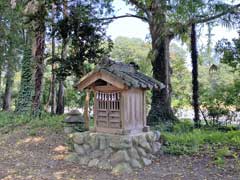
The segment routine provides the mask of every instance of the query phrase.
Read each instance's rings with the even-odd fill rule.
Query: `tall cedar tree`
[[[41,111],[41,104],[42,88],[43,84],[44,64],[44,60],[45,40],[45,36],[46,30],[45,23],[45,19],[47,15],[47,9],[45,1],[38,1],[32,0],[30,1],[29,1],[25,8],[24,13],[27,18],[28,16],[28,21],[32,23],[32,29],[34,33],[32,49],[35,68],[34,75],[34,91],[32,103],[32,112],[33,116],[39,116]]]

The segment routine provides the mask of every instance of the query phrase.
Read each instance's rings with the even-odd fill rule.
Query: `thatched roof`
[[[98,64],[96,68],[91,72],[84,76],[76,86],[76,88],[80,86],[81,90],[87,87],[81,87],[81,86],[81,82],[85,81],[92,76],[97,73],[101,73],[106,74],[112,77],[117,81],[129,87],[139,88],[148,89],[162,89],[165,87],[162,83],[158,81],[153,78],[149,77],[142,73],[138,71],[138,67],[139,66],[134,63],[126,64],[122,62],[115,61],[108,59],[107,59]]]

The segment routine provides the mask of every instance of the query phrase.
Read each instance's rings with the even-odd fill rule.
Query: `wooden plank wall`
[[[144,105],[145,105],[144,101],[145,101],[144,95],[144,91],[140,89],[133,88],[126,91],[125,90],[122,94],[123,103],[122,106],[123,116],[121,116],[125,119],[121,119],[124,121],[124,127],[122,127],[126,130],[130,130],[133,132],[137,132],[142,131],[142,130],[145,125],[145,109]]]

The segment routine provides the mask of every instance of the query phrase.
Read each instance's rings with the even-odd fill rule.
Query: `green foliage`
[[[28,115],[17,115],[12,113],[6,112],[0,112],[0,133],[7,133],[15,129],[24,125],[26,126],[30,135],[34,135],[37,131],[43,128],[45,128],[51,131],[57,132],[61,132],[63,126],[63,122],[64,116],[51,116],[48,114],[42,114],[41,118],[39,118],[35,119]]]
[[[114,42],[114,45],[110,55],[112,59],[118,61],[122,61],[126,63],[134,62],[135,63],[139,66],[139,70],[145,74],[151,76],[152,76],[152,70],[151,61],[149,55],[149,53],[151,49],[150,43],[149,43],[137,38],[119,37],[117,37]],[[151,91],[147,91],[146,102],[147,100],[148,109],[150,108],[151,98]]]
[[[191,85],[191,76],[190,72],[187,68],[186,61],[186,51],[178,45],[176,43],[172,43],[170,47],[170,56],[172,69],[173,73],[172,78],[172,84],[173,90],[172,97],[173,95],[172,101],[172,105],[175,109],[185,107],[190,105],[191,95],[190,97],[191,88],[190,83]],[[150,59],[150,52],[151,48],[150,43],[144,41],[140,39],[134,38],[121,37],[117,37],[114,42],[114,45],[111,53],[111,57],[115,60],[122,61],[126,63],[133,62],[139,65],[140,71],[147,75],[152,76],[152,67]],[[151,100],[151,93],[152,92],[148,91],[147,98],[147,104],[150,104]]]
[[[114,60],[121,61],[125,62],[126,63],[134,62],[139,65],[140,71],[143,72],[143,73],[151,76],[152,72],[150,71],[152,70],[151,66],[151,62],[149,57],[148,56],[149,53],[151,49],[150,43],[145,42],[142,40],[137,38],[117,37],[114,42],[114,44],[113,48],[111,52],[111,56]]]
[[[27,125],[29,130],[39,130],[37,129],[45,128],[51,131],[58,132],[62,132],[63,124],[63,122],[64,116],[52,116],[49,114],[43,114],[40,119],[32,119]]]
[[[192,122],[188,120],[184,120],[184,121],[177,123],[173,126],[173,130],[171,130],[175,133],[177,133],[181,134],[182,132],[189,133],[187,132],[192,132],[194,128],[194,126]]]
[[[213,72],[209,71],[208,67],[200,66],[199,76],[200,78],[200,99],[202,111],[205,115],[208,120],[210,120],[210,125],[216,125],[220,123],[219,120],[222,117],[226,117],[225,123],[231,122],[234,118],[235,113],[238,111],[240,102],[239,90],[240,84],[239,76],[238,72],[233,72],[231,67],[223,64],[219,64],[217,70]]]
[[[69,50],[69,54],[64,60],[62,56],[60,57],[55,57],[54,61],[59,63],[59,66],[57,70],[57,77],[60,79],[65,80],[67,76],[74,75],[80,77],[86,73],[85,62],[92,63],[97,63],[101,59],[108,54],[111,48],[112,44],[110,40],[106,35],[105,28],[106,22],[100,21],[96,19],[100,17],[99,16],[108,11],[104,5],[99,9],[97,1],[96,3],[88,2],[84,3],[79,2],[73,3],[68,7],[69,15],[58,21],[56,25],[55,32],[56,35],[59,40],[68,42]],[[107,42],[107,48],[106,45],[106,41]]]
[[[1,74],[0,76],[5,73],[5,92],[3,96],[4,96],[3,109],[8,110],[6,109],[12,108],[7,105],[9,104],[11,105],[12,96],[11,96],[13,88],[13,83],[15,83],[13,78],[15,73],[18,69],[21,62],[21,57],[23,48],[25,47],[21,45],[24,44],[24,34],[22,30],[23,30],[24,24],[23,25],[22,20],[20,17],[20,11],[18,7],[16,9],[12,9],[10,2],[11,1],[1,1],[0,4],[0,10],[1,14],[0,21],[0,66]]]
[[[233,155],[232,154],[232,153],[229,149],[229,147],[225,146],[224,147],[217,150],[215,155],[215,159],[214,162],[218,165],[223,165],[224,163],[224,157],[229,156]]]
[[[16,112],[19,114],[26,114],[30,113],[31,108],[32,96],[33,87],[32,78],[32,63],[31,50],[27,48],[26,48],[24,52],[24,55],[22,63],[21,83],[17,99],[15,112]]]
[[[65,105],[68,107],[73,108],[80,107],[78,108],[83,108],[85,104],[86,91],[79,92],[77,89],[73,88],[76,82],[73,77],[68,77],[66,81],[65,82],[66,86],[65,97]],[[90,96],[90,108],[93,107],[93,93],[91,93]]]
[[[170,47],[170,54],[172,70],[173,71],[172,78],[172,88],[173,86],[172,93],[172,104],[173,108],[177,109],[178,108],[189,107],[191,103],[191,74],[189,70],[187,69],[186,60],[186,51],[178,45],[174,43],[172,43]]]
[[[198,136],[198,133],[194,132],[196,133],[184,133],[180,134],[164,133],[163,137],[165,138],[166,142],[166,146],[163,147],[164,152],[166,153],[178,155],[185,154],[191,154],[197,152],[199,149],[199,145],[203,143],[202,140],[201,136]]]
[[[12,113],[6,112],[0,112],[0,132],[7,133],[17,127],[27,123],[31,120],[29,116],[16,115]]]
[[[234,38],[230,43],[227,39],[223,39],[219,41],[218,41],[215,48],[218,53],[222,54],[221,62],[227,64],[237,70],[240,70],[240,30],[239,32],[239,36],[238,38]]]
[[[224,131],[220,131],[216,129],[204,129],[206,128],[198,129],[193,129],[193,124],[192,124],[188,122],[183,122],[183,124],[179,123],[173,126],[173,128],[171,132],[168,131],[162,132],[162,136],[164,143],[163,149],[165,153],[173,154],[175,155],[190,154],[197,153],[203,150],[207,145],[211,147],[212,149],[216,149],[218,151],[219,148],[220,147],[226,147],[229,149],[240,149],[240,131],[236,130]],[[219,152],[217,152],[216,156],[220,156],[221,152],[223,152],[223,150],[219,150]],[[210,148],[209,152],[209,154],[211,150]]]
[[[231,150],[230,152],[229,147],[224,146],[223,148],[218,149],[216,153],[216,157],[221,157],[230,156],[231,154]]]

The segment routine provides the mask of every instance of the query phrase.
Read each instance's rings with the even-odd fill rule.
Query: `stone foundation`
[[[90,167],[97,167],[103,169],[108,169],[115,173],[131,172],[135,168],[141,168],[145,166],[150,165],[155,156],[160,150],[161,145],[159,141],[160,137],[160,132],[155,131],[153,132],[147,132],[131,135],[115,135],[103,133],[85,132],[77,132],[70,135],[71,142],[73,143],[73,153],[68,156],[66,160],[72,161],[76,161],[82,165],[86,165]]]

